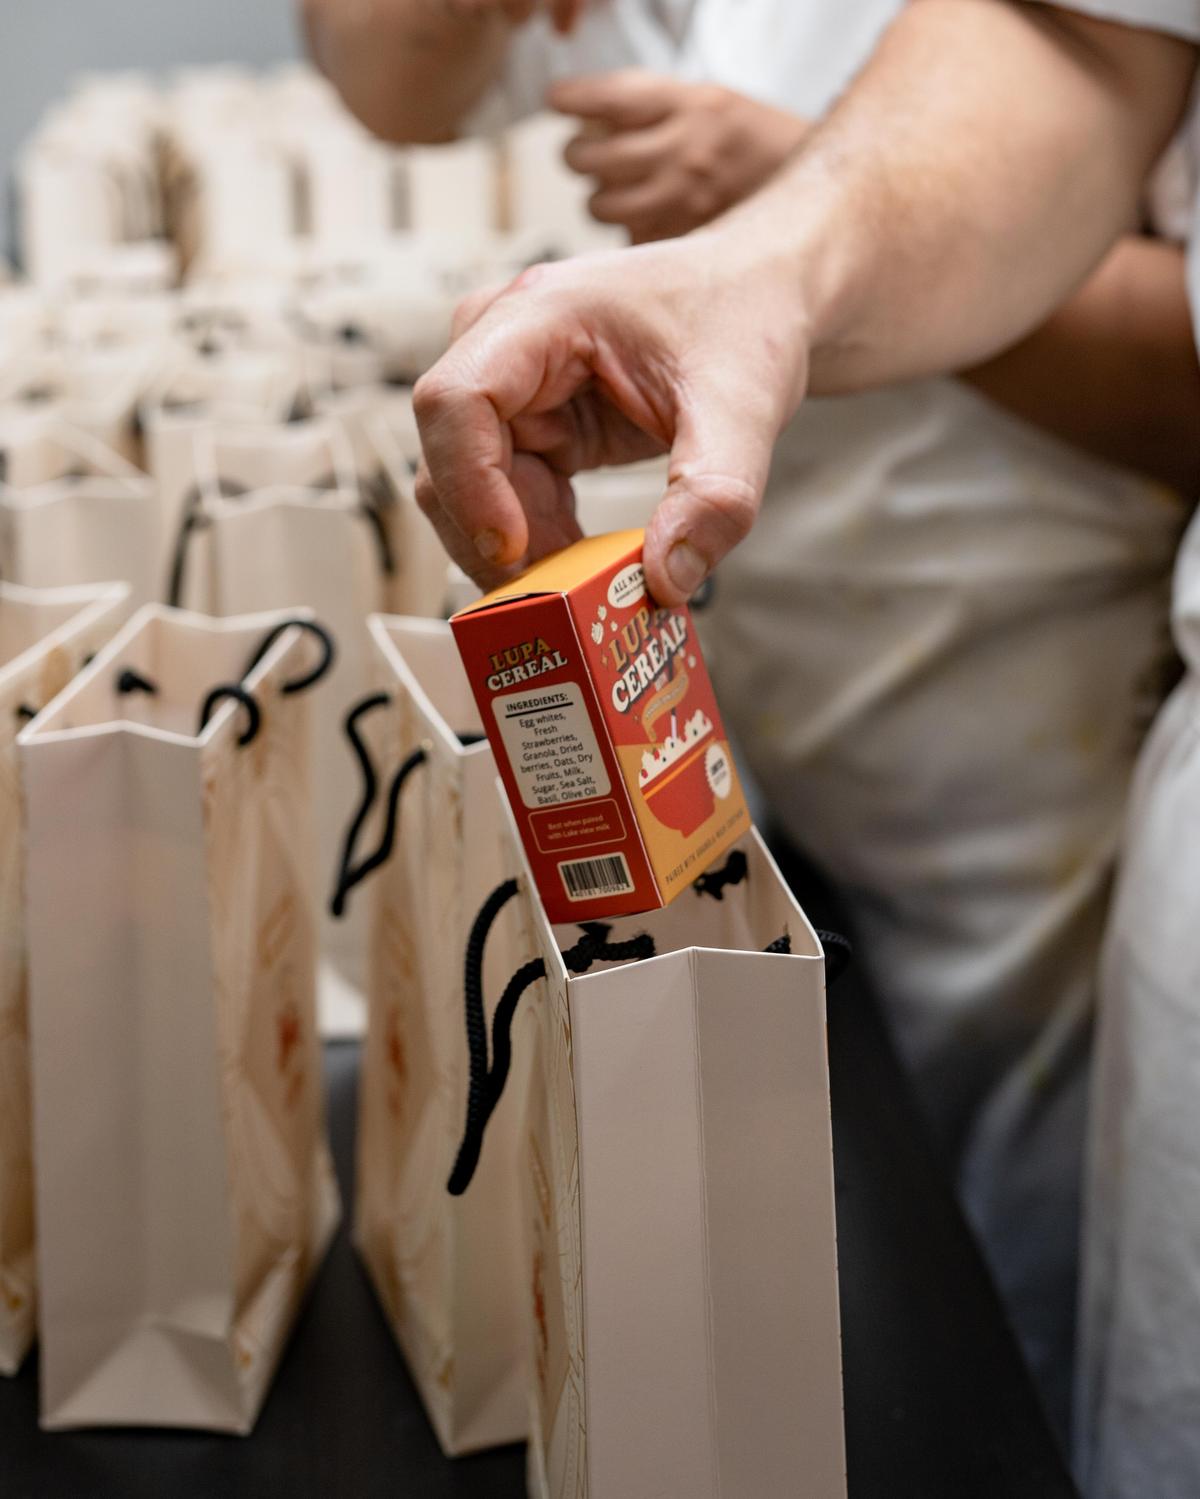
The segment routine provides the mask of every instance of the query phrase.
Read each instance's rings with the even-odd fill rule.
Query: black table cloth
[[[829,1032],[832,1086],[850,1499],[1070,1499],[1075,1492],[1045,1423],[982,1261],[925,1137],[873,1003],[852,971],[831,994]],[[525,1493],[523,1452],[512,1448],[451,1463],[441,1458],[407,1374],[343,1228],[316,1285],[253,1436],[244,1438],[183,1433],[121,1432],[39,1433],[36,1423],[36,1356],[16,1380],[0,1380],[0,1499],[389,1499],[517,1499]],[[349,1203],[358,1047],[343,1043],[327,1047],[331,1127],[340,1182]],[[796,1499],[805,1499],[803,1474],[797,1474]]]

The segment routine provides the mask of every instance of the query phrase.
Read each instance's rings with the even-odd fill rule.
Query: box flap
[[[629,553],[641,549],[645,533],[639,528],[584,538],[568,547],[544,557],[522,573],[457,612],[456,619],[525,597],[568,593],[577,586],[598,574]]]

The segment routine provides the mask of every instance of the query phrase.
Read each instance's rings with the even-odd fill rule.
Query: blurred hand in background
[[[566,147],[565,160],[574,170],[596,181],[590,208],[597,220],[625,227],[635,243],[684,234],[704,224],[757,189],[774,174],[805,137],[809,124],[795,115],[713,83],[684,81],[637,68],[567,80],[554,85],[549,102],[558,112],[579,118],[582,128]]]
[[[546,14],[557,31],[568,35],[588,4],[588,0],[423,0],[430,10],[440,10],[449,17],[471,19],[498,12],[511,22],[519,24],[527,21],[538,12]]]
[[[336,86],[350,109],[367,127],[385,140],[407,143],[434,143],[455,139],[467,117],[501,75],[516,28],[538,15],[545,15],[559,35],[569,34],[593,0],[300,0],[307,48],[317,65]]]

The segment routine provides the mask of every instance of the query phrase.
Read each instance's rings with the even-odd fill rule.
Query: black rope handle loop
[[[150,695],[157,695],[159,689],[155,683],[131,668],[124,668],[116,678],[115,687],[118,694],[127,695],[136,692],[143,692]]]
[[[416,747],[400,765],[389,784],[384,828],[376,849],[356,864],[354,858],[357,841],[374,804],[378,789],[378,779],[369,751],[358,730],[358,721],[366,714],[390,702],[388,694],[378,694],[361,702],[346,717],[345,730],[362,769],[364,786],[363,797],[346,834],[330,906],[331,914],[336,918],[343,917],[349,892],[390,859],[395,844],[401,793],[412,772],[430,758],[426,745]]]
[[[359,720],[392,702],[390,694],[381,692],[369,696],[352,707],[345,717],[343,728],[359,764],[363,781],[363,795],[345,835],[330,903],[330,914],[339,919],[344,913],[346,897],[355,882],[351,877],[357,840],[374,804],[378,788],[378,777],[369,751],[358,730]]]
[[[698,894],[722,901],[726,887],[740,884],[749,877],[749,865],[744,851],[735,849],[721,868],[708,870],[695,880],[692,887]],[[825,951],[827,987],[836,984],[848,967],[853,955],[853,948],[849,940],[839,933],[818,929],[816,934]],[[790,954],[792,950],[790,936],[786,932],[763,949],[768,954]]]
[[[367,524],[373,538],[378,556],[380,571],[387,577],[394,577],[396,570],[395,554],[388,534],[384,516],[377,506],[361,497],[357,512]]]
[[[187,492],[182,503],[181,518],[173,550],[167,590],[167,601],[173,607],[180,607],[183,596],[190,542],[195,532],[208,526],[210,521],[203,508],[205,497],[198,484],[193,484]],[[218,479],[217,492],[223,498],[237,498],[246,493],[245,487],[223,479]]]
[[[544,960],[537,958],[523,965],[509,981],[495,1011],[492,1032],[492,1062],[490,1070],[486,1068],[486,1050],[481,1087],[476,1087],[476,1072],[473,1067],[464,1134],[447,1185],[447,1192],[454,1197],[463,1195],[472,1181],[479,1162],[486,1127],[501,1098],[511,1065],[511,1028],[520,999],[531,986],[546,976]]]
[[[283,694],[288,695],[300,692],[314,685],[328,673],[336,660],[337,650],[333,636],[325,626],[313,620],[298,617],[282,620],[270,629],[259,643],[242,673],[243,679],[255,669],[282,635],[291,629],[297,629],[311,634],[322,645],[322,655],[316,666],[303,675],[283,683],[280,690]]]
[[[644,932],[624,941],[613,943],[608,942],[611,926],[597,922],[580,923],[581,937],[574,946],[562,953],[563,965],[574,975],[583,975],[596,962],[642,961],[656,956],[656,946],[652,935]]]
[[[816,929],[816,934],[825,952],[826,974],[826,986],[831,987],[837,983],[845,973],[853,958],[854,951],[852,943],[844,935],[830,930]]]
[[[237,740],[239,746],[248,745],[257,735],[261,726],[261,711],[258,704],[251,694],[238,684],[224,684],[213,688],[207,696],[202,708],[196,733],[198,737],[203,733],[214,711],[223,700],[231,699],[242,705],[247,715],[247,726]]]
[[[748,878],[749,868],[747,857],[743,850],[735,849],[730,855],[723,866],[705,871],[693,883],[692,887],[697,895],[707,896],[719,901],[723,900],[726,887],[739,885]]]
[[[490,1102],[488,1044],[482,980],[483,958],[487,937],[501,911],[518,894],[519,886],[516,879],[510,878],[495,888],[483,903],[472,924],[465,950],[464,965],[464,1001],[469,1070],[468,1094],[463,1138],[446,1187],[451,1196],[463,1195],[472,1178],[480,1155],[484,1128],[495,1104]]]

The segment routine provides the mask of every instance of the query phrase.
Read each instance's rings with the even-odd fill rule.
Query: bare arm
[[[465,119],[500,73],[514,27],[526,21],[537,10],[546,8],[560,32],[571,30],[585,0],[486,0],[302,0],[303,25],[310,55],[338,89],[350,109],[373,133],[399,143],[434,143],[454,139]]]
[[[791,240],[811,344],[811,389],[840,392],[975,363],[1039,324],[1096,265],[1117,236],[1136,225],[1142,184],[1182,114],[1194,68],[1194,49],[1180,41],[1047,7],[988,0],[915,0],[886,36],[865,72],[779,182],[744,210],[748,233],[758,215],[801,217]]]
[[[417,404],[428,469],[419,486],[422,502],[458,561],[486,582],[545,550],[569,526],[571,472],[655,449],[671,451],[670,485],[647,531],[645,566],[652,591],[666,603],[684,597],[749,528],[762,498],[774,438],[808,388],[830,393],[979,364],[1042,322],[1134,223],[1142,181],[1183,112],[1194,68],[1194,48],[1173,38],[1006,0],[915,0],[899,17],[861,78],[770,186],[711,226],[685,238],[536,269],[489,305],[479,299],[466,315],[471,327],[418,388]]]
[[[1180,247],[1137,235],[1122,239],[1082,289],[1035,332],[1010,349],[965,374],[964,378],[1000,405],[1085,450],[1168,483],[1190,501],[1200,494],[1200,365],[1188,307],[1184,251]]]
[[[1125,237],[1078,292],[1033,334],[963,376],[991,399],[1054,435],[1107,460],[1138,470],[1192,495],[1200,491],[1200,371],[1187,303],[1185,257],[1181,248],[1138,236]],[[763,185],[795,151],[812,128],[809,122],[717,86],[629,71],[563,81],[551,92],[552,105],[583,120],[585,127],[566,149],[567,162],[596,182],[591,208],[598,217],[623,224],[635,243],[684,233],[707,222]]]

